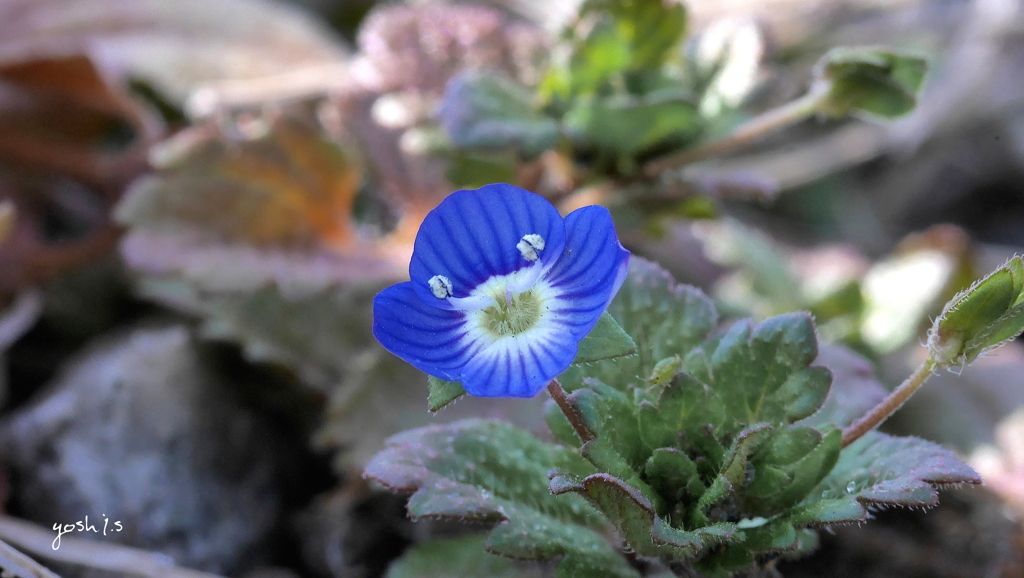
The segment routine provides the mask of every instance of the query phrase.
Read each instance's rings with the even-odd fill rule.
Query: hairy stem
[[[831,87],[829,83],[822,83],[800,98],[768,111],[743,123],[729,134],[717,140],[711,141],[666,157],[649,162],[643,169],[646,177],[655,177],[665,170],[675,168],[701,160],[726,154],[750,144],[768,133],[794,124],[814,114],[819,104],[828,94]]]
[[[845,429],[842,436],[842,447],[846,447],[879,425],[902,406],[925,382],[936,371],[937,363],[930,354],[927,359],[895,390],[865,415]]]
[[[547,390],[562,412],[566,417],[578,435],[584,443],[595,439],[595,436],[584,423],[578,411],[571,404],[564,389],[561,386],[557,379],[553,379],[547,387]]]

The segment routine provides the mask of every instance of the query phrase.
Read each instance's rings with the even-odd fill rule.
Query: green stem
[[[589,429],[583,421],[579,413],[569,400],[565,391],[561,386],[557,379],[553,379],[547,387],[547,390],[562,412],[568,420],[581,440],[585,443],[592,440],[596,437]]]
[[[865,415],[845,429],[842,436],[842,447],[846,447],[879,425],[902,406],[925,382],[936,371],[937,363],[930,354],[927,359],[895,390]]]
[[[803,96],[795,100],[768,111],[743,123],[731,133],[717,140],[705,143],[670,156],[653,160],[644,167],[644,174],[648,177],[655,177],[665,170],[675,168],[701,160],[726,154],[750,144],[768,133],[790,126],[807,118],[816,112],[821,101],[827,97],[831,89],[830,83],[820,83]]]

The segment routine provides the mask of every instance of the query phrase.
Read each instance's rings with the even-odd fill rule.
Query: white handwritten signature
[[[84,520],[67,524],[55,523],[52,529],[58,533],[52,544],[52,550],[59,550],[62,535],[72,532],[89,532],[98,533],[101,531],[94,525],[89,523],[89,519],[86,515]],[[121,521],[111,521],[104,516],[102,533],[106,537],[109,528],[110,532],[121,532],[123,528]]]

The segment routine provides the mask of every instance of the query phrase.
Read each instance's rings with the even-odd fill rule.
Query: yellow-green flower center
[[[483,309],[480,313],[480,320],[483,327],[494,336],[499,337],[514,336],[522,333],[535,326],[541,317],[541,299],[532,289],[513,296],[507,300],[503,297],[495,299],[495,304]]]

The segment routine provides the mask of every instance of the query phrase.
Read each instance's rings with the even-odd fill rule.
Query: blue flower
[[[486,397],[532,397],[573,362],[580,341],[591,331],[626,277],[629,254],[619,243],[609,211],[601,206],[588,206],[572,212],[564,220],[545,198],[509,184],[492,184],[473,190],[456,191],[427,215],[417,235],[409,271],[411,280],[385,289],[373,299],[373,334],[385,348],[420,370],[441,379],[461,382],[468,394]]]

